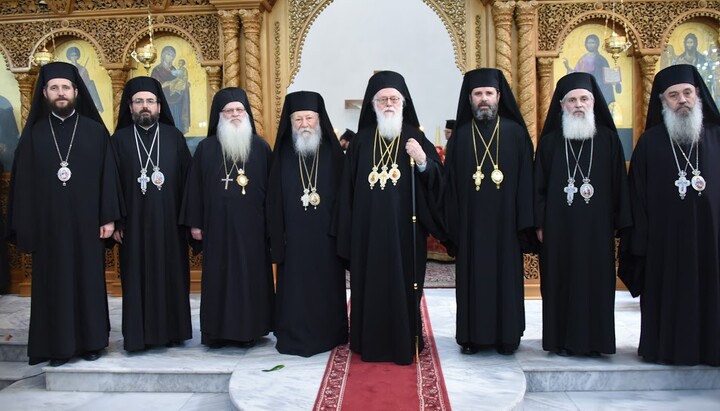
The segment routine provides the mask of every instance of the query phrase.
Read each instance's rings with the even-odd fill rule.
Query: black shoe
[[[478,352],[478,348],[475,345],[471,344],[462,344],[461,349],[461,353],[463,354],[470,355],[474,354]]]
[[[567,357],[574,355],[572,351],[565,348],[562,348],[555,351],[555,352],[558,356]]]
[[[595,358],[599,358],[601,357],[601,353],[597,351],[591,351],[588,353],[588,357]]]
[[[68,361],[68,359],[51,359],[48,365],[52,367],[57,367],[66,364]]]
[[[497,345],[496,350],[499,354],[504,355],[510,355],[514,354],[515,350],[515,349],[508,345]]]
[[[222,348],[226,346],[226,342],[223,340],[215,340],[208,343],[207,346],[212,349],[217,349]]]
[[[82,356],[82,358],[86,361],[94,361],[100,358],[102,356],[101,355],[100,351],[86,351]]]
[[[241,348],[250,348],[255,346],[256,345],[256,341],[253,339],[246,341],[239,341],[237,345]]]

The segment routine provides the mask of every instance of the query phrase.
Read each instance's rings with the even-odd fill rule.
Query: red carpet
[[[451,410],[432,331],[427,313],[424,297],[421,304],[423,327],[423,336],[425,348],[420,354],[420,360],[418,364],[402,366],[391,363],[373,363],[363,362],[357,354],[351,352],[348,344],[337,347],[331,352],[327,368],[320,387],[314,410],[355,410],[374,411],[391,410],[395,411],[414,410]]]

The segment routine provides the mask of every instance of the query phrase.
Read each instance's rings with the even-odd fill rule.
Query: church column
[[[496,68],[503,72],[511,88],[513,84],[512,77],[512,55],[511,40],[512,20],[515,3],[513,0],[508,2],[495,2],[493,5],[493,20],[495,25],[496,37]]]
[[[226,10],[219,11],[223,42],[224,44],[223,59],[224,73],[223,78],[225,87],[239,87],[240,83],[239,30],[238,11],[234,10],[230,11]],[[213,94],[218,90],[214,90]]]
[[[554,58],[547,57],[537,58],[538,68],[537,68],[539,81],[538,82],[540,113],[542,114],[539,119],[538,128],[538,137],[544,126],[545,118],[549,109],[553,92],[554,92],[553,73],[553,66]]]
[[[264,136],[264,117],[262,101],[262,79],[260,73],[261,64],[260,57],[260,30],[262,22],[262,14],[257,8],[253,10],[240,10],[239,14],[242,24],[242,29],[245,41],[246,90],[255,120],[256,130],[259,135]]]
[[[643,98],[641,115],[639,125],[644,129],[650,98],[650,95],[657,65],[660,58],[660,55],[643,55],[639,60],[640,68],[642,75],[642,84]]]
[[[517,10],[516,19],[518,27],[519,37],[518,43],[519,47],[518,60],[518,88],[519,94],[518,103],[522,114],[528,127],[528,130],[533,141],[536,142],[539,131],[537,128],[537,113],[536,96],[537,84],[535,58],[535,42],[537,33],[535,23],[537,20],[537,1],[519,1],[517,4]]]
[[[213,96],[219,91],[221,87],[222,77],[221,68],[218,66],[206,66],[205,69],[207,73],[208,84],[209,90],[209,95]]]
[[[29,114],[30,108],[32,103],[33,91],[34,86],[37,80],[37,75],[32,73],[14,73],[14,74],[19,86],[21,108],[20,106],[21,120],[21,124],[23,127]]]
[[[113,126],[117,124],[120,106],[123,102],[121,101],[124,87],[128,79],[129,70],[125,69],[112,69],[107,71],[109,76],[110,76],[112,89],[113,99]]]

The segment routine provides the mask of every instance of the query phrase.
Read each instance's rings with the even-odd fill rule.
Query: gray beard
[[[586,140],[594,137],[596,133],[596,126],[594,113],[593,109],[586,112],[585,117],[579,118],[563,110],[562,113],[562,130],[564,138],[570,140]]]
[[[498,111],[498,105],[494,105],[487,109],[480,109],[476,107],[473,107],[473,114],[476,120],[480,121],[491,120],[495,119],[497,115]]]
[[[377,114],[377,121],[378,125],[377,128],[378,132],[381,136],[387,140],[391,140],[397,136],[399,136],[402,130],[402,123],[403,119],[402,112],[398,112],[392,116],[388,118],[381,112]]]
[[[305,158],[316,153],[321,141],[322,132],[319,124],[314,128],[304,128],[297,130],[293,127],[292,132],[292,137],[296,153]]]
[[[690,114],[686,116],[672,111],[669,109],[665,101],[661,102],[663,106],[662,111],[665,126],[671,139],[679,144],[691,144],[699,141],[703,127],[703,122],[702,103],[699,96],[695,105],[691,110]]]
[[[230,121],[221,116],[218,123],[217,136],[222,148],[224,156],[229,160],[236,162],[246,162],[249,156],[251,150],[252,134],[252,128],[247,117],[238,125],[236,126]]]

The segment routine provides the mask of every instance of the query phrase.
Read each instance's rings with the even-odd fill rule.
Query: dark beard
[[[149,116],[143,116],[142,113],[136,114],[132,112],[132,118],[135,123],[142,127],[147,128],[151,126],[157,122],[160,114],[154,115],[150,114]]]
[[[56,107],[52,102],[48,102],[49,109],[57,116],[62,118],[66,118],[72,114],[75,109],[75,102],[70,100],[66,107]]]

